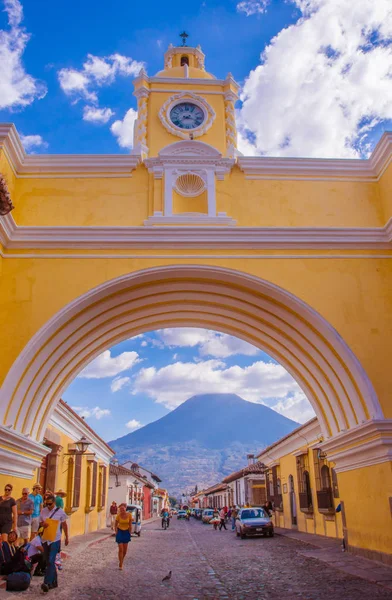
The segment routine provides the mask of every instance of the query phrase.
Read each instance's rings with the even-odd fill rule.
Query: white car
[[[202,522],[205,523],[209,523],[211,519],[212,519],[214,514],[214,510],[210,509],[205,509],[202,514]]]
[[[263,508],[257,507],[252,507],[250,508],[244,508],[240,510],[236,520],[236,533],[237,537],[245,538],[247,536],[252,536],[257,535],[273,537],[274,535],[274,527],[270,517],[264,510]]]

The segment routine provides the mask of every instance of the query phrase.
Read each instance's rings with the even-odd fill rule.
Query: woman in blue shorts
[[[123,562],[126,555],[127,554],[128,544],[131,540],[132,520],[132,512],[126,512],[126,507],[125,503],[119,505],[119,512],[116,518],[115,524],[116,540],[118,547],[119,569],[122,570],[123,568]]]

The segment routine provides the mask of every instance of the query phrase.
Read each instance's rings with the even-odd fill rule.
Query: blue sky
[[[257,348],[237,338],[210,330],[191,328],[173,328],[146,333],[121,343],[101,354],[85,368],[68,388],[62,398],[90,423],[97,432],[107,440],[115,439],[167,414],[194,394],[207,393],[236,393],[248,401],[265,404],[292,419],[303,422],[314,416],[313,410],[302,391],[285,369]]]
[[[75,0],[0,0],[0,94],[0,122],[15,122],[28,151],[59,153],[112,153],[129,152],[135,114],[127,112],[136,106],[132,91],[132,80],[143,62],[150,76],[162,68],[164,52],[170,42],[177,44],[179,32],[185,28],[190,35],[189,44],[201,44],[206,56],[206,68],[220,78],[231,71],[241,86],[241,100],[238,105],[239,147],[244,154],[252,154],[350,157],[367,155],[385,129],[391,128],[392,108],[391,48],[392,20],[389,0],[224,0],[147,2]]]

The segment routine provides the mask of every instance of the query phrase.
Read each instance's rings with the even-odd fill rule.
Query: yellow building
[[[231,75],[219,80],[205,70],[201,48],[170,47],[164,57],[164,69],[152,77],[141,71],[134,84],[139,107],[132,155],[26,155],[13,125],[0,125],[0,172],[3,176],[0,213],[8,213],[7,192],[15,208],[0,219],[0,329],[2,353],[0,368],[0,473],[29,479],[48,450],[42,444],[52,413],[64,390],[85,365],[110,346],[141,332],[169,326],[194,326],[210,328],[235,335],[265,350],[293,375],[313,405],[323,437],[321,449],[335,465],[340,495],[344,502],[349,543],[354,549],[387,555],[392,549],[391,503],[392,405],[391,401],[392,309],[391,263],[392,249],[392,134],[385,133],[368,160],[334,160],[245,157],[237,153],[234,108],[238,88]]]
[[[102,528],[106,526],[106,512],[110,459],[114,456],[114,452],[75,411],[70,408],[64,401],[60,400],[51,416],[42,441],[46,454],[43,459],[33,478],[41,484],[43,491],[48,490],[55,492],[60,489],[67,493],[64,502],[64,509],[68,516],[69,531],[71,536],[83,534]],[[13,492],[16,498],[21,496],[21,488],[25,486],[26,482],[17,478],[12,472],[10,478],[9,474],[2,479],[11,482],[14,486]]]
[[[340,494],[335,464],[328,461],[326,454],[322,449],[323,436],[317,419],[312,419],[265,449],[258,455],[258,459],[268,467],[267,496],[273,502],[275,510],[275,525],[282,527],[332,537],[345,538],[346,546],[350,549],[350,541],[347,528],[342,526],[346,520],[345,504]],[[364,490],[358,500],[359,507],[368,492]],[[340,503],[341,511],[335,512]]]

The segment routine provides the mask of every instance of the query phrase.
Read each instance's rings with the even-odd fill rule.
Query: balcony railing
[[[317,492],[317,498],[318,508],[320,512],[334,512],[334,509],[332,493],[332,488],[326,488]]]
[[[313,512],[313,507],[311,499],[308,493],[304,492],[300,492],[299,495],[299,499],[300,509],[302,512],[311,513]]]

